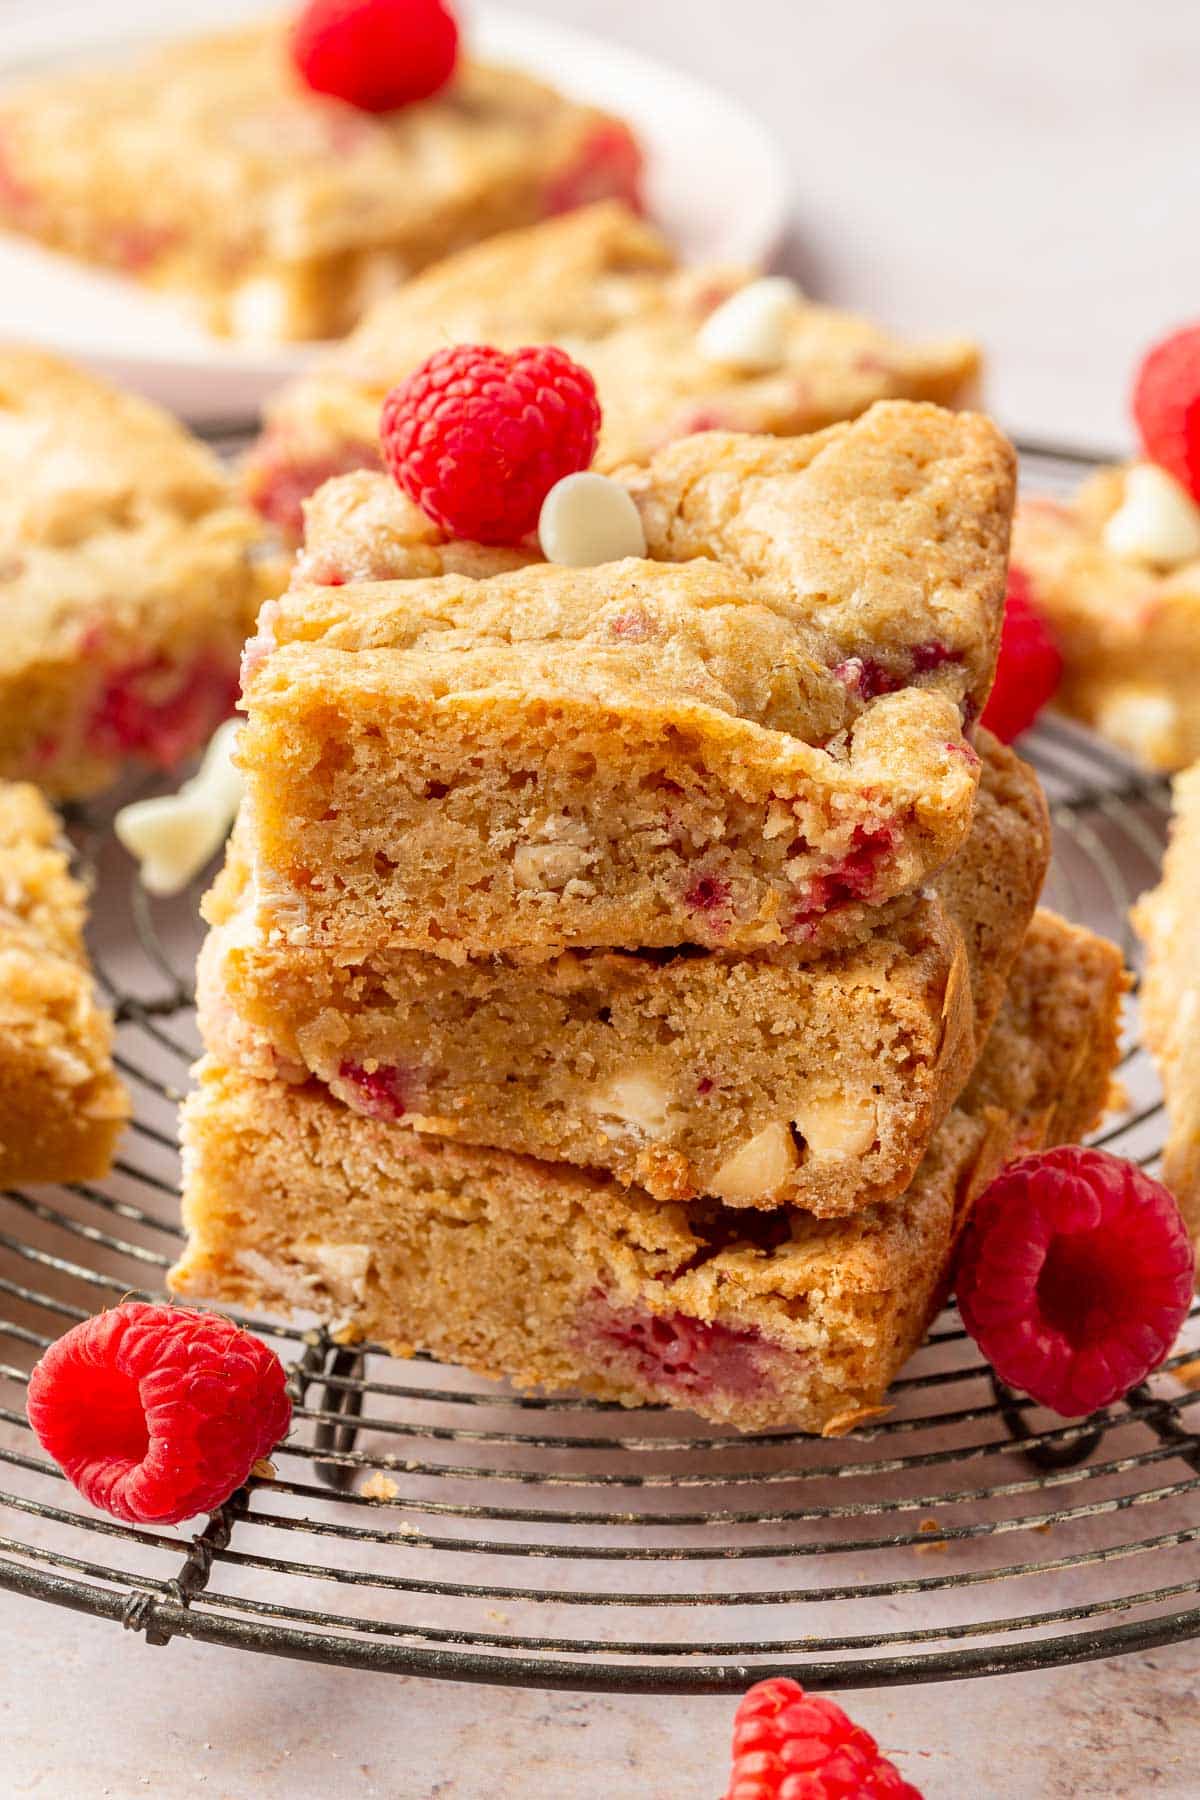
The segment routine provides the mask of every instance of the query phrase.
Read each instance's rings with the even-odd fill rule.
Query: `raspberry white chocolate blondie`
[[[986,697],[996,654],[1013,483],[1012,451],[987,419],[896,401],[812,438],[789,440],[705,434],[675,443],[627,480],[644,524],[650,557],[576,569],[538,563],[477,580],[465,575],[296,589],[265,611],[245,661],[240,762],[246,774],[259,924],[292,944],[391,944],[452,957],[517,948],[806,945],[812,951],[865,930],[871,909],[912,888],[953,854],[969,832],[979,761],[962,730]],[[404,566],[404,545],[386,537],[376,548]],[[513,556],[478,551],[481,570]]]
[[[313,1310],[398,1353],[420,1348],[525,1387],[574,1388],[630,1404],[663,1400],[746,1430],[789,1427],[836,1434],[878,1410],[891,1380],[920,1341],[945,1291],[954,1243],[974,1196],[1010,1155],[1086,1132],[1105,1105],[1124,975],[1114,947],[1041,913],[1017,964],[1008,999],[970,1086],[943,1123],[907,1192],[844,1221],[817,1220],[800,1211],[736,1212],[717,1203],[664,1204],[601,1175],[434,1139],[353,1112],[317,1088],[254,1079],[208,1060],[185,1110],[185,1217],[191,1240],[171,1279],[176,1292],[233,1303]]]
[[[530,343],[557,343],[588,368],[597,383],[605,419],[596,467],[643,459],[673,437],[715,427],[795,436],[858,415],[877,399],[904,398],[963,404],[978,374],[979,352],[966,340],[907,344],[862,319],[810,303],[797,292],[781,293],[774,346],[711,339],[733,296],[750,296],[775,283],[756,283],[752,271],[729,268],[681,269],[662,236],[618,203],[607,203],[505,235],[452,256],[380,300],[349,339],[270,403],[263,437],[247,462],[246,483],[251,499],[274,524],[295,537],[301,530],[300,503],[326,479],[357,467],[379,467],[379,412],[388,391],[446,342],[474,342],[511,350]]]
[[[185,300],[215,331],[256,338],[303,339],[341,335],[383,289],[459,246],[606,195],[637,199],[641,155],[626,125],[517,71],[461,61],[451,81],[431,97],[379,114],[312,91],[290,61],[286,22],[273,21],[156,48],[120,68],[98,68],[47,77],[0,102],[0,222],[90,262],[108,265]]]
[[[1147,965],[1140,997],[1143,1038],[1160,1068],[1170,1125],[1161,1178],[1176,1197],[1192,1236],[1200,1238],[1200,904],[1200,764],[1175,779],[1172,833],[1160,884],[1141,899],[1134,911],[1134,923],[1147,949]]]
[[[85,892],[69,871],[68,858],[59,841],[59,823],[34,786],[0,781],[0,1184],[95,1179],[108,1172],[114,1143],[129,1113],[128,1100],[112,1069],[112,1020],[97,1001],[83,943]]]
[[[0,347],[0,776],[31,778],[57,797],[79,798],[113,781],[128,761],[168,768],[197,748],[235,705],[240,649],[271,580],[267,564],[255,561],[261,530],[252,513],[233,500],[225,474],[212,454],[165,413],[39,351]]]
[[[606,1171],[662,1200],[714,1195],[732,1206],[799,1206],[818,1214],[841,1214],[890,1197],[908,1184],[932,1134],[965,1082],[993,1019],[1044,879],[1050,844],[1044,803],[1034,774],[982,733],[983,775],[972,833],[965,847],[921,896],[901,902],[862,945],[813,963],[789,948],[760,954],[567,952],[548,961],[478,958],[460,968],[418,951],[349,952],[272,946],[254,934],[252,880],[238,841],[204,909],[214,926],[200,959],[201,1037],[219,1063],[295,1082],[314,1076],[356,1112],[404,1121],[414,1129]]]

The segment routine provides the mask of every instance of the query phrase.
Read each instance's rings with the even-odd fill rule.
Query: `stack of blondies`
[[[1087,1131],[1108,1092],[1123,975],[1114,948],[1036,908],[1050,842],[1036,777],[975,724],[994,675],[1015,480],[1010,447],[985,418],[897,400],[810,437],[779,439],[705,431],[618,473],[641,514],[647,557],[572,569],[513,551],[439,542],[384,475],[364,471],[328,484],[309,509],[308,550],[289,594],[266,608],[246,657],[241,751],[248,796],[208,911],[200,987],[206,1057],[185,1117],[187,1250],[173,1281],[184,1294],[312,1311],[392,1350],[425,1349],[490,1375],[634,1402],[667,1401],[737,1426],[840,1432],[873,1413],[945,1294],[957,1232],[975,1195],[1009,1156]]]

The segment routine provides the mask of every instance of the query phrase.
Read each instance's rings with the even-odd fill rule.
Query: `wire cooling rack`
[[[196,1534],[128,1527],[88,1509],[41,1453],[24,1420],[24,1386],[33,1360],[67,1325],[134,1290],[157,1295],[180,1244],[175,1108],[198,1047],[190,1001],[198,890],[171,904],[147,901],[99,813],[74,820],[75,839],[98,884],[91,949],[119,1018],[119,1066],[135,1097],[136,1117],[112,1177],[98,1186],[6,1192],[0,1199],[0,1584],[118,1622],[160,1645],[174,1636],[376,1670],[540,1687],[665,1692],[738,1690],[763,1672],[793,1672],[812,1684],[853,1687],[1032,1669],[1164,1644],[1200,1633],[1200,1313],[1194,1313],[1170,1362],[1149,1382],[1087,1421],[1064,1422],[996,1383],[950,1309],[894,1388],[892,1412],[851,1438],[824,1442],[787,1432],[741,1438],[661,1407],[634,1412],[574,1398],[527,1398],[421,1356],[406,1363],[337,1346],[323,1329],[246,1319],[274,1343],[289,1368],[296,1422],[271,1479],[253,1479]],[[1053,720],[1025,743],[1052,799],[1056,851],[1047,902],[1127,945],[1129,901],[1155,879],[1165,834],[1168,791],[1075,727]],[[1096,1140],[1154,1169],[1163,1136],[1159,1093],[1131,1016],[1121,1074],[1126,1102]],[[1037,473],[1046,487],[1076,470],[1043,457]]]

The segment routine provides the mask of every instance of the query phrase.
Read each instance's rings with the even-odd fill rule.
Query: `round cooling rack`
[[[190,1004],[198,890],[169,904],[147,901],[101,814],[85,813],[71,827],[98,884],[91,950],[119,1017],[119,1064],[137,1111],[112,1177],[100,1185],[7,1192],[0,1200],[0,1582],[27,1595],[119,1621],[159,1645],[178,1635],[263,1652],[407,1674],[569,1689],[698,1692],[736,1691],[767,1671],[843,1688],[1034,1669],[1164,1644],[1200,1633],[1200,1313],[1194,1312],[1168,1365],[1120,1403],[1084,1421],[1065,1422],[997,1384],[949,1310],[895,1386],[891,1412],[851,1438],[820,1442],[792,1432],[739,1437],[662,1407],[633,1412],[573,1398],[525,1398],[455,1368],[339,1347],[325,1331],[250,1319],[289,1365],[296,1423],[269,1479],[253,1479],[196,1534],[129,1527],[90,1511],[41,1453],[24,1420],[24,1387],[32,1361],[69,1324],[132,1291],[158,1295],[180,1244],[175,1109],[198,1046]],[[1053,720],[1024,743],[1051,796],[1056,850],[1047,903],[1123,943],[1133,959],[1127,906],[1156,876],[1167,823],[1168,791],[1076,727]],[[1095,1140],[1153,1169],[1163,1139],[1159,1089],[1137,1038],[1133,1004],[1121,1072],[1122,1104]],[[1051,486],[1063,466],[1043,459],[1035,471]]]

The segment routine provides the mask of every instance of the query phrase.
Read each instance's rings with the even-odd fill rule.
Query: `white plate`
[[[691,260],[763,261],[778,247],[787,209],[787,177],[782,157],[766,133],[742,106],[690,76],[585,33],[486,5],[469,16],[468,41],[477,55],[527,68],[579,96],[626,115],[647,147],[651,212]],[[0,232],[0,329],[5,337],[46,343],[150,395],[195,422],[246,420],[254,415],[269,391],[311,359],[313,348],[259,348],[216,339],[188,321],[165,301],[119,277],[96,274],[71,261]],[[119,0],[98,20],[96,6],[67,5],[29,22],[5,21],[0,49],[0,83],[6,84],[57,66],[120,55],[140,40],[162,36],[163,7],[145,0]],[[226,22],[262,9],[232,0],[174,0],[169,14],[173,33]]]

